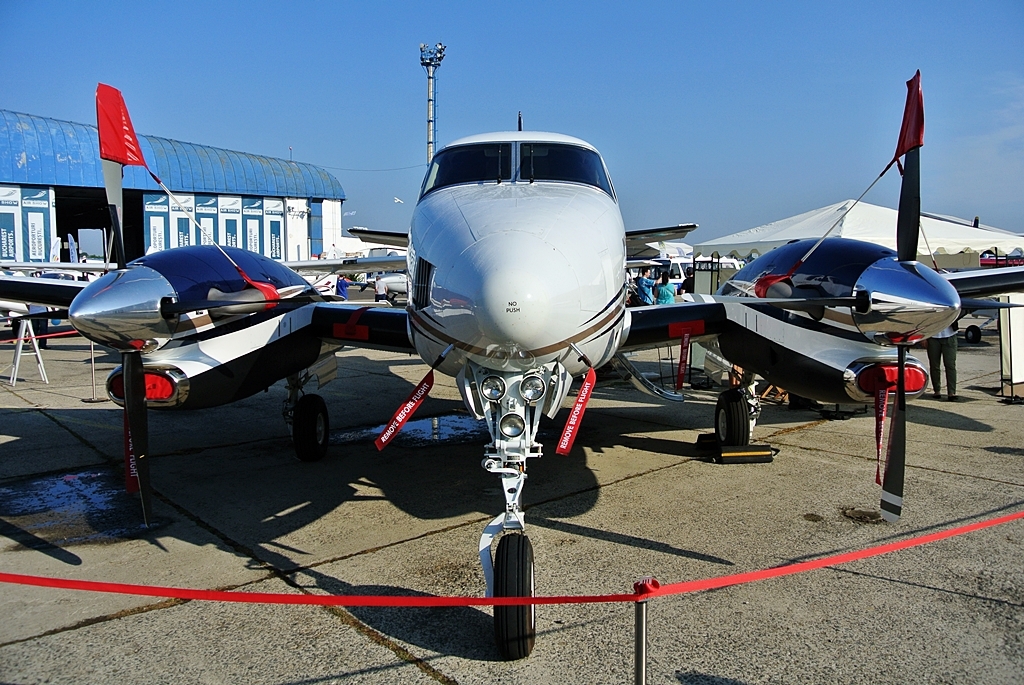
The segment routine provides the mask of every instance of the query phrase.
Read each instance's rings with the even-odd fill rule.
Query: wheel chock
[[[718,446],[717,437],[713,434],[701,434],[697,436],[696,447],[699,450],[718,451],[719,447]]]
[[[701,451],[711,453],[715,462],[720,464],[771,463],[778,450],[767,444],[736,446],[720,446],[714,434],[702,434],[697,437],[696,448]]]
[[[718,453],[715,457],[715,461],[720,464],[771,463],[777,450],[769,445],[747,445],[745,446],[729,446],[721,447]]]

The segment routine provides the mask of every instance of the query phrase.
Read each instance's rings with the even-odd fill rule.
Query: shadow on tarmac
[[[440,654],[478,661],[502,661],[494,641],[494,621],[492,615],[477,607],[431,607],[425,608],[391,607],[351,607],[343,609],[364,624],[389,637]],[[299,572],[299,578],[310,578],[318,589],[330,594],[400,596],[432,596],[426,593],[386,585],[353,585],[310,569]]]
[[[730,678],[715,676],[695,671],[676,671],[675,677],[681,685],[747,685],[747,681],[742,681]]]

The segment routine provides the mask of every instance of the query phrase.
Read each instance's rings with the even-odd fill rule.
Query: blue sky
[[[0,7],[4,67],[0,68],[0,108],[94,124],[94,87],[101,81],[122,89],[138,132],[279,157],[327,166],[340,179],[348,195],[346,224],[401,231],[408,225],[425,162],[425,74],[419,63],[420,42],[447,44],[447,56],[438,73],[438,139],[441,144],[472,133],[514,128],[521,109],[528,129],[562,132],[586,139],[603,151],[629,228],[694,221],[700,224],[694,243],[858,196],[890,160],[899,130],[907,79],[921,69],[926,113],[922,190],[924,208],[1024,233],[1024,2],[691,3],[531,2],[342,3],[48,2],[2,0]],[[892,171],[865,199],[895,208],[899,177]]]

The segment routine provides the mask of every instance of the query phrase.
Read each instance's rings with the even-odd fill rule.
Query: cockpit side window
[[[488,143],[458,146],[441,151],[433,158],[423,183],[421,197],[434,190],[448,186],[465,183],[498,182],[511,179],[511,143]]]
[[[528,182],[541,181],[564,181],[581,183],[597,187],[614,197],[611,186],[600,157],[596,152],[575,145],[543,143],[521,143],[520,148],[520,181]]]

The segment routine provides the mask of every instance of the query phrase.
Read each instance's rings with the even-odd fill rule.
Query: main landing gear
[[[327,405],[321,396],[314,394],[304,394],[302,389],[316,377],[319,389],[336,376],[337,366],[335,354],[337,347],[324,350],[317,362],[311,367],[299,373],[288,376],[286,380],[288,393],[282,413],[285,420],[291,429],[295,454],[299,460],[307,462],[317,461],[325,457],[329,441],[330,425]]]
[[[715,433],[719,446],[745,446],[750,444],[750,439],[760,413],[760,403],[755,388],[754,375],[744,371],[740,387],[727,390],[720,395],[716,405],[715,416]]]
[[[500,477],[506,505],[505,511],[497,516],[485,527],[479,541],[479,554],[486,581],[488,597],[533,597],[535,593],[533,548],[525,532],[524,515],[520,505],[522,492],[526,479],[526,460],[542,457],[542,447],[535,439],[542,414],[552,417],[558,410],[572,381],[568,373],[557,361],[537,370],[523,371],[509,370],[495,371],[469,361],[456,378],[466,406],[476,417],[486,419],[492,442],[485,447],[484,469]],[[535,604],[494,606],[495,637],[500,656],[507,661],[527,657],[534,647],[536,632]],[[500,535],[493,561],[491,551],[492,541]]]

